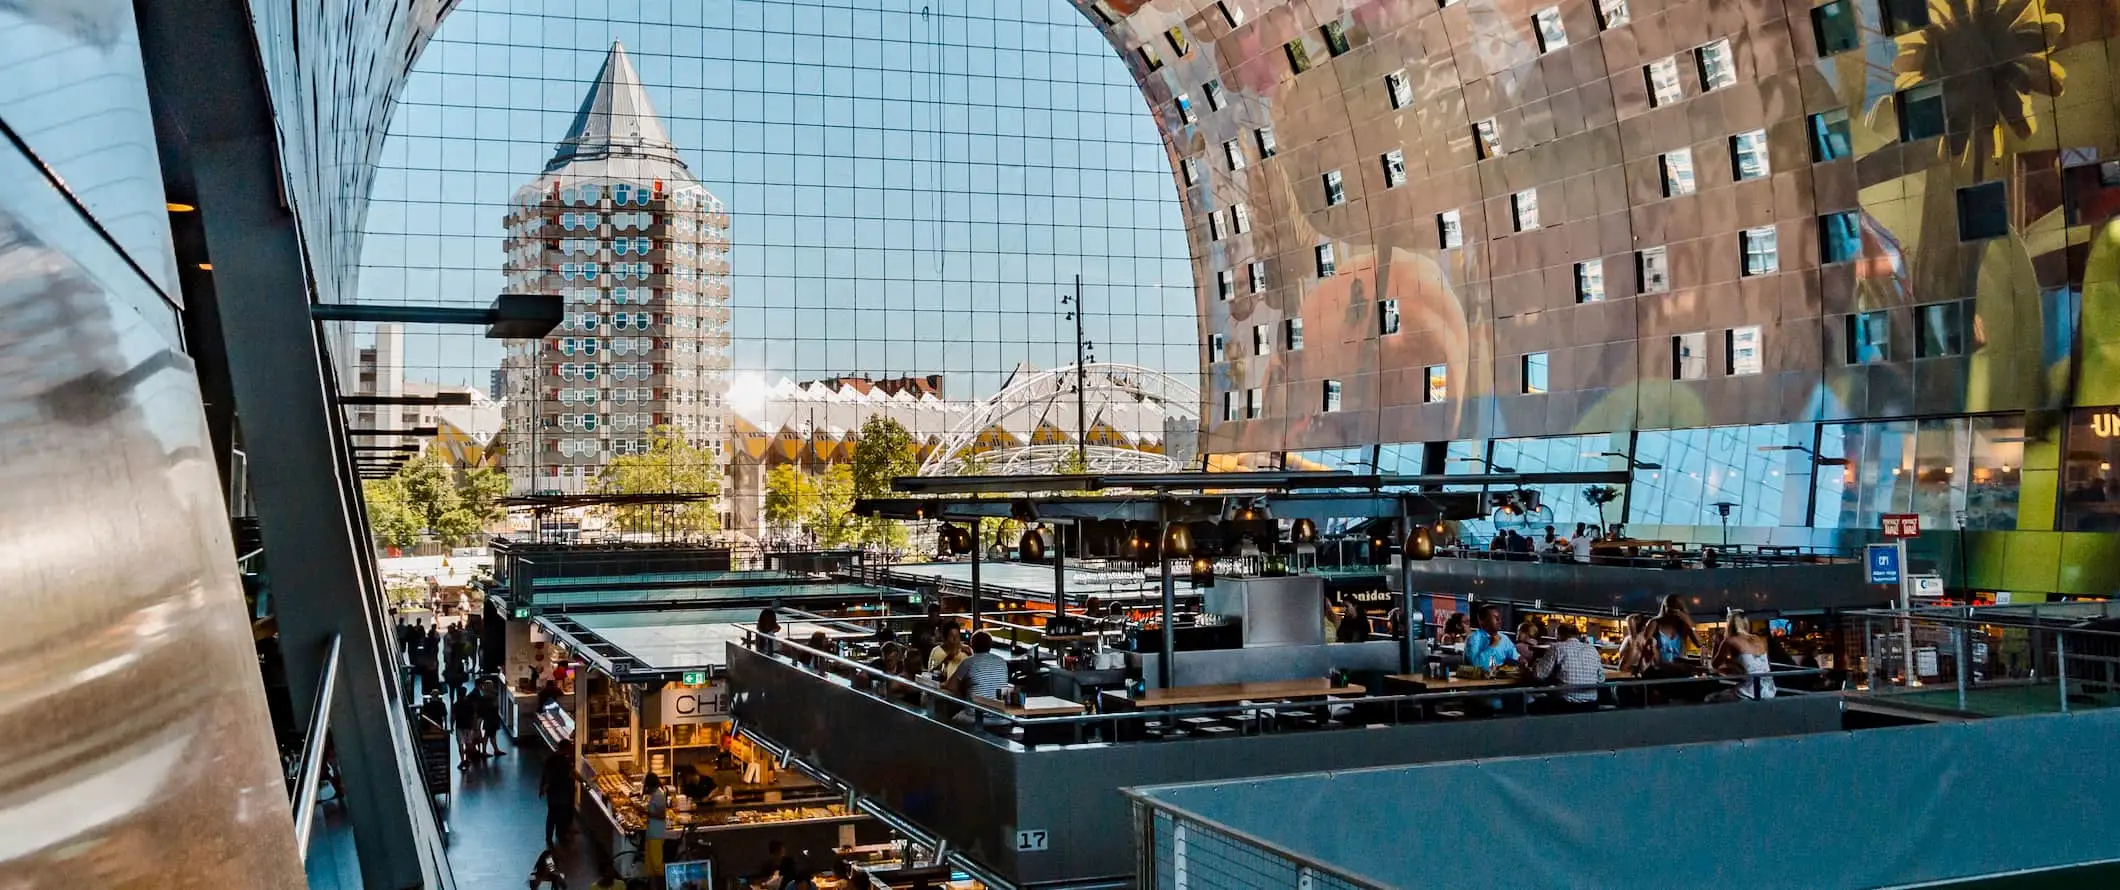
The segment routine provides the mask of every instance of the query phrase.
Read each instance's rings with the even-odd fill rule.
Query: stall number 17
[[[1016,851],[1023,852],[1044,851],[1048,849],[1048,830],[1019,830],[1016,834]]]

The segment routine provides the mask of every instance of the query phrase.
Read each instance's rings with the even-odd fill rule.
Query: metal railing
[[[1529,552],[1498,551],[1476,546],[1451,546],[1438,549],[1437,557],[1497,561],[1616,567],[1694,569],[1704,568],[1708,553],[1714,553],[1715,568],[1755,568],[1859,562],[1860,553],[1840,548],[1804,546],[1749,545],[1676,542],[1675,546],[1643,546],[1621,542],[1595,549],[1586,563],[1578,562],[1571,553],[1540,550]]]
[[[1121,791],[1132,799],[1135,823],[1138,885],[1143,890],[1176,890],[1193,887],[1230,888],[1234,890],[1282,890],[1295,887],[1307,890],[1389,890],[1389,886],[1364,878],[1237,829],[1231,828],[1127,788]]]
[[[1789,681],[1822,676],[1822,669],[1777,665],[1768,673],[1744,676],[1710,675],[1608,680],[1597,684],[1565,685],[1533,684],[1380,695],[1363,690],[1326,688],[1295,703],[1261,700],[1209,705],[1159,706],[1151,702],[1125,711],[1086,712],[1075,716],[1017,716],[987,704],[957,696],[940,685],[918,681],[794,640],[774,637],[770,652],[760,648],[761,636],[754,628],[741,628],[743,646],[775,656],[774,663],[788,670],[800,670],[843,684],[847,692],[888,701],[997,744],[1012,744],[1017,729],[1026,737],[1065,730],[1077,741],[1102,741],[1108,727],[1113,741],[1122,741],[1121,722],[1157,721],[1167,728],[1193,717],[1244,724],[1262,732],[1280,712],[1321,712],[1328,723],[1334,709],[1357,708],[1361,724],[1396,724],[1421,720],[1431,705],[1470,700],[1500,700],[1504,711],[1512,708],[1527,714],[1535,698],[1591,691],[1621,707],[1652,707],[1667,703],[1701,701],[1706,695],[1664,695],[1675,692],[1698,692],[1711,686],[1734,689],[1745,683],[1771,678],[1779,687]],[[1783,686],[1779,695],[1810,694]],[[953,715],[966,715],[964,723],[950,720]],[[824,619],[853,626],[847,619]]]
[[[2120,631],[2084,625],[2110,619],[2117,610],[2101,602],[2031,606],[1994,606],[1922,607],[1905,610],[1865,610],[1848,613],[1844,619],[1861,632],[1866,661],[1859,674],[1867,679],[1856,694],[1885,701],[1979,717],[2060,712],[2120,705]]]
[[[330,641],[320,674],[292,795],[292,811],[298,851],[305,862],[309,851],[309,841],[314,823],[320,781],[326,767],[325,752],[343,640],[335,633]]]

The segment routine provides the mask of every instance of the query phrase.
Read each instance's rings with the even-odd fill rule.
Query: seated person
[[[1008,683],[1008,662],[993,651],[994,645],[991,636],[983,631],[973,633],[970,655],[962,660],[948,680],[946,688],[950,693],[964,699],[984,698],[991,699],[998,698],[1000,688]]]
[[[1367,641],[1370,633],[1368,620],[1360,605],[1350,597],[1342,606],[1342,613],[1334,634],[1334,643],[1358,643]]]
[[[1482,604],[1477,611],[1477,628],[1466,638],[1465,653],[1467,663],[1490,675],[1505,664],[1516,664],[1520,662],[1520,655],[1513,641],[1502,630],[1501,608],[1493,604]]]
[[[1604,666],[1596,647],[1582,636],[1581,631],[1573,625],[1562,623],[1556,628],[1557,642],[1541,653],[1531,666],[1531,673],[1537,679],[1561,686],[1590,686],[1604,682]],[[1537,709],[1551,711],[1576,711],[1595,710],[1600,692],[1595,688],[1573,689],[1550,696],[1538,704]]]
[[[926,666],[938,681],[945,681],[952,677],[959,665],[967,659],[968,655],[964,648],[962,640],[962,633],[954,624],[944,627],[940,644],[935,647],[927,659]]]

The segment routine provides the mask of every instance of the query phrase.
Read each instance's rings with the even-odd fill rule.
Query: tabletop
[[[995,699],[980,697],[974,699],[975,703],[1017,717],[1074,716],[1085,712],[1086,705],[1053,696],[1028,696],[1022,706],[1008,705]]]
[[[1417,686],[1426,692],[1440,692],[1511,687],[1522,685],[1523,677],[1501,677],[1462,679],[1453,675],[1446,679],[1432,678],[1416,674],[1394,674],[1387,677],[1390,681]]]
[[[1138,706],[1161,706],[1228,703],[1337,695],[1362,695],[1367,689],[1358,685],[1334,686],[1328,678],[1317,677],[1292,680],[1173,687],[1147,690],[1131,700]]]

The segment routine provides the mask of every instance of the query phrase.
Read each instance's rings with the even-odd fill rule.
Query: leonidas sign
[[[660,691],[662,720],[662,725],[695,724],[727,720],[727,690],[725,685],[717,683],[698,687],[667,686]]]

